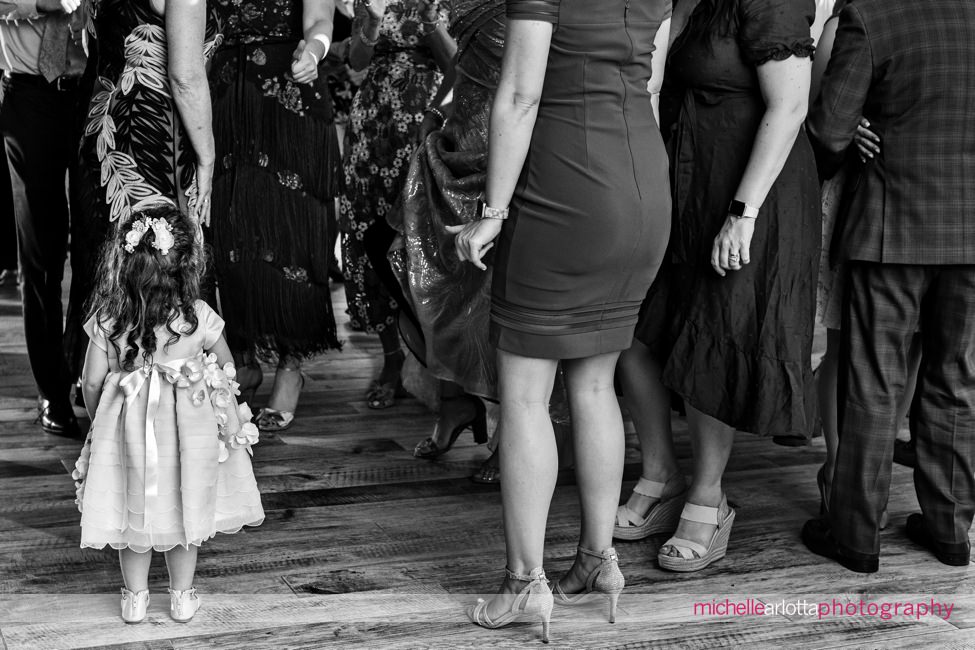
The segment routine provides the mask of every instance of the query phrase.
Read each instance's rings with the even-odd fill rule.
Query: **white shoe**
[[[127,623],[140,623],[145,619],[150,600],[149,591],[145,590],[135,593],[123,587],[121,590],[121,618]]]
[[[192,619],[199,608],[201,603],[200,598],[198,597],[196,589],[192,587],[184,591],[180,591],[169,589],[170,597],[170,615],[176,622],[187,622]]]

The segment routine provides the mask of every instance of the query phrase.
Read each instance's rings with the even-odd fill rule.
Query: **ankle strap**
[[[619,562],[619,557],[614,547],[610,547],[601,552],[597,552],[580,546],[578,548],[579,553],[604,560]]]
[[[533,582],[538,581],[543,582],[547,582],[546,576],[542,567],[537,567],[531,570],[530,575],[525,575],[517,574],[509,570],[506,565],[505,570],[506,576],[511,579],[526,582]]]
[[[662,498],[667,486],[678,479],[680,479],[682,485],[686,485],[683,474],[679,471],[668,477],[665,482],[652,481],[641,476],[633,489],[633,492],[651,498]]]

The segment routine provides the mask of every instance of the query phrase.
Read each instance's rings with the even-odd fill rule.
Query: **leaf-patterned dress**
[[[413,2],[401,0],[389,0],[380,28],[379,39],[365,78],[353,102],[350,127],[344,152],[345,194],[341,199],[341,225],[345,234],[343,238],[343,259],[351,327],[380,332],[394,323],[397,305],[369,261],[364,240],[366,230],[378,222],[380,227],[388,228],[386,217],[402,189],[418,139],[418,132],[425,111],[442,81],[431,51],[420,34],[421,18]],[[353,34],[359,32],[367,10],[363,3],[357,0]],[[441,21],[448,22],[448,2],[440,2]]]
[[[168,73],[167,42],[163,16],[154,12],[150,0],[88,0],[89,30],[97,43],[97,75],[81,145],[80,189],[89,223],[102,222],[90,244],[97,247],[101,242],[93,239],[104,235],[104,222],[125,223],[134,211],[162,202],[175,203],[186,212],[195,198],[196,156],[190,141],[184,132],[173,101]],[[209,60],[221,40],[215,21],[208,15],[203,55]]]

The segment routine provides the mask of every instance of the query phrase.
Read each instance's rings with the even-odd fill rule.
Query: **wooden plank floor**
[[[18,298],[12,289],[0,288],[0,644],[4,648],[333,648],[512,647],[538,642],[540,626],[523,624],[492,632],[467,623],[463,607],[498,585],[504,563],[499,491],[466,480],[488,453],[466,434],[453,451],[436,463],[414,459],[409,452],[434,421],[429,411],[416,399],[402,400],[394,409],[378,412],[366,408],[362,393],[377,369],[379,350],[376,338],[346,330],[342,287],[334,293],[346,349],[311,363],[297,423],[290,432],[261,441],[253,460],[268,517],[263,526],[204,545],[196,579],[205,604],[192,623],[181,625],[168,619],[165,565],[157,556],[151,574],[152,603],[146,624],[125,626],[118,617],[119,572],[114,551],[78,550],[79,529],[72,482],[64,466],[71,466],[81,445],[43,434],[35,423],[34,390],[24,350]],[[971,568],[947,568],[903,537],[903,519],[917,508],[908,469],[896,467],[880,573],[868,576],[852,573],[805,551],[797,531],[819,506],[814,473],[824,454],[821,439],[805,448],[784,448],[748,435],[740,435],[727,473],[727,490],[738,512],[728,557],[702,572],[684,575],[660,571],[653,560],[662,538],[618,545],[627,581],[616,625],[606,623],[605,601],[554,612],[552,647],[657,648],[769,647],[822,648],[975,648],[975,574]],[[578,527],[578,496],[570,471],[561,474],[548,525],[546,568],[553,578],[571,564]],[[881,618],[868,613],[817,617],[814,603],[944,602],[954,605],[950,618],[933,616]],[[727,600],[780,606],[773,615],[739,617],[695,614],[692,603]],[[635,436],[628,436],[627,489],[639,475]],[[690,452],[684,421],[675,417],[681,460],[689,471]],[[266,400],[270,373],[256,402]]]

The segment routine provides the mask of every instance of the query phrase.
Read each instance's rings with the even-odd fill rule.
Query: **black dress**
[[[671,0],[600,0],[597,4],[587,0],[508,0],[508,17],[550,21],[555,24],[542,93],[530,147],[511,206],[510,216],[499,237],[492,284],[491,337],[499,349],[530,357],[556,359],[581,358],[630,348],[641,304],[663,258],[667,245],[671,212],[667,158],[647,90],[657,29],[670,14]]]
[[[256,1],[216,0],[214,4],[225,39],[215,58],[211,72],[214,134],[217,151],[211,222],[214,261],[229,344],[233,350],[255,350],[263,356],[286,355],[301,358],[338,347],[328,280],[329,214],[333,209],[341,165],[327,82],[323,74],[312,84],[296,84],[290,74],[292,55],[303,34],[303,0]]]
[[[721,278],[709,264],[714,238],[721,228],[749,157],[765,109],[755,68],[760,64],[793,56],[808,57],[814,52],[808,29],[815,13],[813,0],[742,0],[736,29],[708,43],[695,28],[695,15],[669,54],[662,111],[679,113],[672,134],[674,221],[669,258],[653,286],[643,309],[636,337],[651,347],[664,366],[663,382],[700,411],[738,429],[766,435],[806,437],[812,429],[808,410],[813,397],[811,359],[821,222],[818,179],[813,154],[804,129],[799,134],[788,159],[760,211],[750,248],[751,263]]]

